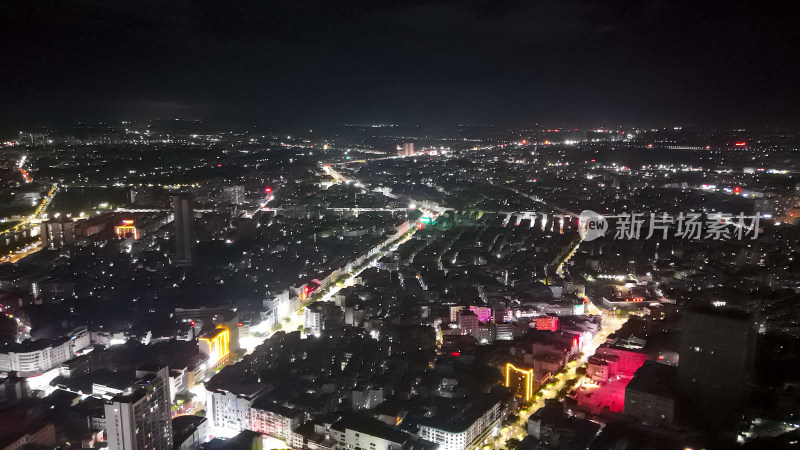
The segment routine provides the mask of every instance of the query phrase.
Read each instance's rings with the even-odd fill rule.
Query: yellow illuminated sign
[[[511,388],[511,379],[512,371],[522,377],[524,376],[524,382],[525,394],[524,398],[526,402],[532,400],[534,389],[533,390],[534,373],[533,369],[524,370],[516,367],[510,363],[506,363],[506,379],[505,386]]]
[[[227,328],[220,326],[217,334],[211,337],[200,337],[199,341],[204,342],[208,347],[209,365],[213,367],[229,354],[230,332]]]
[[[138,239],[139,235],[133,219],[123,219],[120,225],[115,226],[115,232],[119,239],[124,239],[132,236],[134,239]]]
[[[126,238],[132,236],[136,239],[139,237],[137,228],[132,225],[121,225],[115,227],[116,234],[120,238]]]

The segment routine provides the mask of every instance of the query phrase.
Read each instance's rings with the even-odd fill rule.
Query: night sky
[[[0,129],[9,130],[36,125],[63,125],[81,121],[163,118],[198,118],[221,124],[276,126],[322,126],[348,123],[457,124],[512,124],[651,125],[694,124],[713,125],[790,124],[800,118],[800,2],[794,1],[540,1],[383,1],[293,0],[221,1],[183,0],[141,1],[1,0]]]

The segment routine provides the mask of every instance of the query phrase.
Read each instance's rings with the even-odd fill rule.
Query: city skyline
[[[140,2],[65,0],[56,2],[6,2],[0,37],[0,332],[0,450],[639,450],[789,449],[800,443],[800,69],[800,2],[436,0],[277,0]]]

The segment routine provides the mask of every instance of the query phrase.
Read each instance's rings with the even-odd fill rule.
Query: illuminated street
[[[27,229],[31,229],[38,226],[39,221],[46,213],[48,207],[57,193],[59,188],[54,184],[42,199],[32,215],[26,217],[19,223],[14,226],[8,233],[18,232]],[[41,243],[37,241],[18,249],[7,255],[0,257],[0,264],[5,263],[15,263],[31,254],[41,250]]]
[[[32,254],[41,250],[43,248],[39,242],[35,242],[13,252],[12,254],[3,256],[0,260],[0,263],[15,263],[24,258]]]
[[[602,313],[603,319],[602,327],[593,340],[583,347],[580,358],[567,364],[566,370],[558,374],[542,388],[533,402],[525,406],[523,410],[518,414],[520,418],[517,422],[506,427],[502,427],[497,437],[486,443],[494,448],[504,448],[507,440],[513,438],[521,440],[527,435],[527,421],[531,414],[545,406],[545,400],[556,398],[568,381],[582,379],[583,375],[577,374],[576,369],[586,363],[589,357],[593,355],[599,346],[606,342],[606,338],[620,328],[628,319],[620,317],[598,309],[590,302],[587,306],[587,314],[597,315]],[[579,380],[575,387],[581,385]]]

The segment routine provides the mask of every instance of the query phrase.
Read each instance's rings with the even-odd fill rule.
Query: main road
[[[507,427],[501,429],[497,437],[486,442],[486,445],[490,445],[494,448],[505,448],[507,440],[513,438],[521,440],[527,435],[527,423],[529,416],[545,405],[546,400],[556,398],[567,383],[573,380],[580,380],[585,375],[577,373],[577,369],[588,361],[588,360],[606,340],[609,335],[620,329],[627,319],[609,314],[596,308],[591,302],[587,304],[587,313],[602,316],[602,324],[600,329],[593,339],[584,346],[582,353],[578,360],[568,363],[566,369],[553,377],[554,385],[542,388],[531,403],[519,414],[519,420]],[[580,384],[575,382],[574,386]]]
[[[58,184],[53,184],[34,212],[34,213],[26,217],[21,221],[3,234],[12,234],[21,232],[32,228],[37,225],[39,220],[43,217],[52,201],[59,189]],[[26,246],[0,258],[0,264],[7,263],[14,263],[31,254],[41,250],[41,241],[40,239]]]
[[[266,328],[267,324],[263,323],[250,328],[251,336],[240,339],[240,347],[249,355],[256,347],[274,335],[276,331]],[[331,301],[336,294],[344,287],[349,286],[360,273],[372,265],[363,265],[361,268],[348,273],[341,284],[333,284],[327,293],[318,300],[322,301]],[[290,313],[288,322],[281,323],[281,330],[294,331],[304,324],[304,312],[302,307]],[[186,406],[187,410],[196,411],[204,408],[205,388],[203,383],[198,383],[192,391],[194,397],[191,404]],[[373,249],[379,251],[395,250],[401,245],[409,240],[418,231],[417,227],[409,226],[409,232],[394,242],[380,244]],[[336,182],[347,182],[347,180],[337,172],[331,169],[331,171],[325,170]],[[261,207],[265,207],[267,202],[273,200],[271,196]],[[259,333],[260,337],[255,337],[251,333]],[[186,411],[178,414],[186,414]]]

